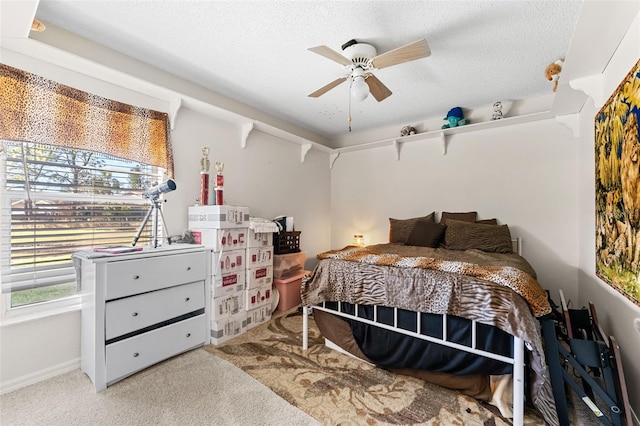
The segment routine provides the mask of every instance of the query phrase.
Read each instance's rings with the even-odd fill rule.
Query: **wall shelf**
[[[243,149],[246,148],[247,141],[249,134],[253,131],[259,131],[263,133],[268,134],[292,143],[299,144],[301,151],[301,162],[304,162],[307,154],[312,148],[327,153],[331,153],[332,149],[326,146],[270,125],[262,122],[252,120],[242,124],[241,123],[242,135],[241,145]]]
[[[332,153],[335,157],[331,162],[331,168],[340,154],[344,153],[389,146],[394,146],[396,154],[396,160],[399,161],[401,145],[405,143],[413,142],[437,138],[441,144],[442,150],[442,154],[446,156],[448,139],[452,135],[478,131],[495,128],[549,119],[554,117],[549,110],[525,115],[505,118],[498,120],[478,123],[474,123],[458,127],[443,129],[439,129],[403,137],[393,138],[370,142],[334,149]]]

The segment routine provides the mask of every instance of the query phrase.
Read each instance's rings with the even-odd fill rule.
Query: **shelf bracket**
[[[555,117],[556,121],[563,124],[571,130],[574,138],[578,138],[580,131],[580,119],[579,121],[580,115],[577,113],[573,114],[568,114]]]
[[[596,75],[570,80],[569,84],[573,89],[581,91],[594,100],[594,104],[596,108],[600,108],[604,104],[605,100],[603,94],[603,74],[596,74]]]
[[[246,123],[241,126],[241,149],[245,149],[247,144],[247,140],[250,133],[254,128],[254,124],[251,120],[251,122]]]
[[[444,131],[441,131],[439,137],[442,149],[442,154],[445,155],[447,154],[447,143],[446,136]]]
[[[398,161],[400,160],[400,156],[401,142],[396,139],[392,141],[396,152],[396,161]]]
[[[179,97],[171,100],[169,106],[169,117],[170,129],[173,130],[175,129],[175,120],[179,109],[181,108],[182,104],[182,99]]]
[[[332,169],[334,165],[335,162],[340,155],[340,152],[334,152],[329,155],[330,162],[330,168]]]
[[[307,154],[312,147],[312,143],[308,141],[306,141],[302,140],[305,141],[301,143],[301,162],[304,162]]]

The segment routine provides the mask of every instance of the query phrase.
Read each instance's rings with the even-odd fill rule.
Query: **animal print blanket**
[[[357,304],[380,305],[421,312],[455,315],[497,327],[523,339],[532,353],[532,401],[550,424],[557,424],[557,417],[544,355],[539,323],[534,317],[551,311],[546,295],[535,278],[535,273],[527,261],[515,254],[488,253],[477,250],[458,251],[408,246],[400,244],[383,244],[361,248],[351,246],[318,254],[320,261],[312,273],[302,279],[301,296],[303,305],[310,306],[326,301],[342,301]]]
[[[510,288],[525,299],[529,305],[534,316],[540,317],[550,313],[551,309],[546,293],[535,279],[535,273],[527,261],[515,254],[503,254],[483,252],[479,250],[468,250],[464,251],[426,248],[396,244],[381,244],[365,247],[348,246],[342,249],[329,251],[316,255],[320,259],[337,259],[374,265],[426,269],[457,274],[476,278]],[[457,256],[455,260],[449,259],[453,255]]]

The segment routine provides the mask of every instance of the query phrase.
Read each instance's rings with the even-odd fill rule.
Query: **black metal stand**
[[[541,319],[542,331],[546,349],[550,378],[560,425],[569,425],[568,406],[565,389],[565,385],[569,385],[585,405],[589,408],[602,424],[616,426],[631,426],[630,406],[620,356],[619,346],[613,336],[605,336],[598,323],[594,305],[590,303],[590,309],[576,310],[568,309],[561,292],[562,306],[567,331],[566,344],[559,342],[554,322],[551,318]],[[580,377],[581,385],[569,372],[569,367]],[[596,395],[605,407],[600,409]],[[602,377],[597,382],[593,377]]]
[[[158,228],[158,215],[162,216],[162,224],[166,235],[167,232],[164,216],[161,209],[159,197],[156,196],[151,200],[152,204],[149,209],[145,217],[132,241],[132,246],[135,246],[143,231],[150,217],[152,217],[151,244],[152,248],[157,248],[158,244],[157,232]],[[172,240],[168,239],[170,245]]]

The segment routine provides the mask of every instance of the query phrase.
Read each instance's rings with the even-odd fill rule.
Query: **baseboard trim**
[[[0,383],[0,394],[8,393],[19,389],[71,371],[80,368],[80,358],[76,358],[66,362],[44,369],[10,380]]]

